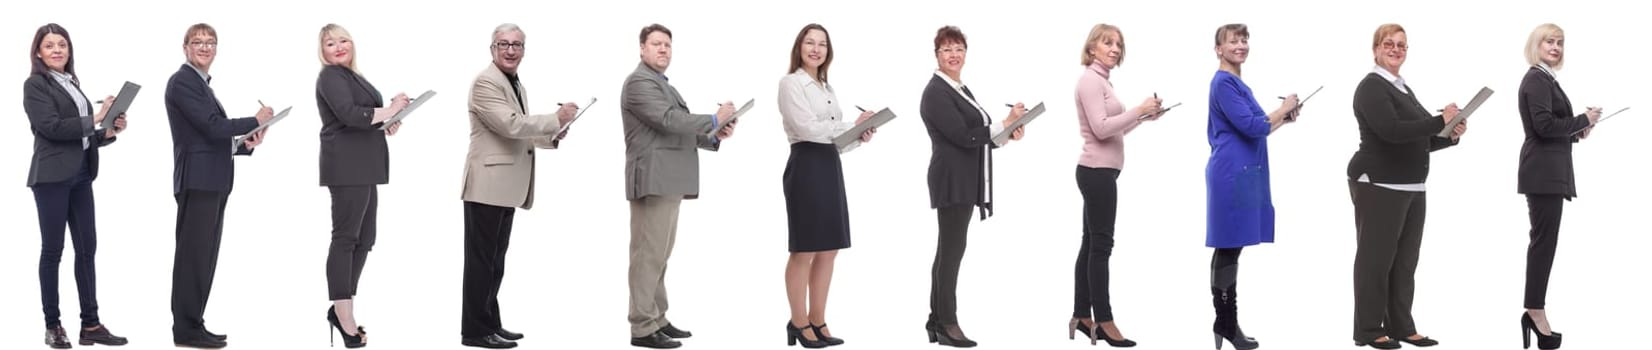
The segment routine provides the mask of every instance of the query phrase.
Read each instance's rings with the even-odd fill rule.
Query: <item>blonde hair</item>
[[[1101,23],[1093,26],[1086,39],[1085,44],[1081,53],[1081,65],[1087,66],[1093,63],[1096,58],[1092,55],[1090,51],[1097,41],[1105,35],[1110,33],[1118,37],[1119,57],[1116,65],[1122,65],[1126,53],[1124,38],[1119,28],[1109,24]]]
[[[1375,50],[1381,46],[1385,38],[1397,33],[1405,33],[1405,29],[1401,25],[1393,23],[1388,23],[1378,27],[1374,33],[1371,49]],[[1373,57],[1373,61],[1377,61],[1377,57]]]
[[[1537,66],[1541,61],[1544,55],[1541,49],[1541,44],[1551,37],[1564,37],[1564,32],[1558,25],[1551,23],[1546,23],[1538,26],[1531,33],[1525,47],[1525,58],[1529,65]],[[1552,70],[1560,70],[1564,61],[1564,53],[1559,60],[1548,68]]]
[[[321,28],[319,35],[318,54],[320,61],[324,66],[330,64],[325,51],[326,43],[329,38],[349,40],[353,42],[353,39],[349,32],[340,25],[330,23]],[[344,66],[355,72],[357,57],[355,51],[352,46],[350,61]]]

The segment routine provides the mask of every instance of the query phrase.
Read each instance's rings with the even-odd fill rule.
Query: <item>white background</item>
[[[1128,105],[1154,93],[1183,107],[1127,136],[1128,160],[1122,175],[1112,294],[1119,326],[1145,350],[1211,347],[1203,177],[1208,83],[1218,64],[1212,49],[1214,28],[1231,21],[1250,24],[1252,54],[1244,76],[1267,110],[1277,106],[1273,96],[1325,86],[1296,122],[1270,137],[1279,243],[1246,249],[1239,286],[1242,325],[1269,350],[1350,347],[1354,229],[1343,171],[1359,140],[1349,104],[1354,86],[1372,67],[1369,38],[1380,23],[1399,22],[1410,32],[1410,59],[1401,72],[1429,108],[1465,102],[1483,85],[1498,91],[1476,115],[1461,145],[1434,154],[1429,220],[1414,309],[1421,331],[1456,349],[1515,348],[1528,230],[1524,198],[1515,193],[1517,155],[1523,137],[1515,108],[1526,37],[1538,23],[1557,22],[1567,31],[1567,63],[1559,78],[1577,106],[1643,107],[1646,45],[1626,2],[1379,2],[1276,1],[1166,2],[1128,1],[905,2],[609,1],[572,2],[478,1],[436,3],[312,1],[234,4],[213,2],[10,2],[0,14],[0,45],[10,49],[0,96],[17,96],[28,71],[25,50],[36,27],[55,20],[71,31],[84,90],[94,97],[115,93],[127,79],[145,86],[129,113],[130,129],[103,152],[98,192],[100,302],[103,320],[138,349],[170,348],[169,296],[175,208],[170,192],[171,148],[163,103],[165,81],[184,61],[181,45],[186,26],[204,21],[217,27],[220,43],[213,84],[223,104],[239,118],[264,103],[295,108],[254,157],[240,157],[207,324],[240,348],[323,348],[324,266],[330,228],[328,193],[317,185],[317,121],[313,98],[318,29],[334,21],[354,33],[363,74],[386,94],[438,91],[391,139],[391,183],[381,187],[379,239],[361,283],[358,312],[375,348],[458,347],[462,254],[461,173],[469,132],[465,103],[470,82],[488,63],[490,31],[502,21],[522,24],[529,42],[522,71],[533,112],[550,113],[560,101],[600,100],[557,150],[540,153],[538,208],[518,212],[502,303],[506,328],[527,334],[524,348],[627,349],[627,208],[622,189],[623,146],[617,104],[620,84],[637,64],[637,29],[657,21],[675,30],[675,59],[667,73],[698,113],[712,112],[716,101],[756,99],[758,106],[720,153],[702,153],[702,199],[686,202],[668,278],[672,321],[696,333],[686,346],[701,349],[779,349],[787,312],[782,281],[786,241],[780,177],[788,150],[773,101],[792,40],[804,23],[819,22],[831,30],[836,57],[830,77],[844,104],[891,108],[900,116],[866,146],[844,156],[854,227],[854,246],[839,255],[829,325],[854,348],[927,348],[920,326],[925,319],[936,230],[924,179],[930,150],[916,107],[933,70],[932,37],[941,25],[959,25],[972,44],[963,78],[998,118],[1004,101],[1047,102],[1048,110],[1019,142],[997,151],[997,217],[973,224],[959,289],[962,326],[985,350],[1081,347],[1061,334],[1071,309],[1074,254],[1078,251],[1081,201],[1072,175],[1080,148],[1072,100],[1080,50],[1090,26],[1101,21],[1122,26],[1129,55],[1112,79]],[[1581,198],[1568,204],[1549,296],[1550,316],[1573,350],[1644,342],[1644,326],[1648,232],[1637,216],[1646,214],[1644,112],[1630,111],[1605,124],[1574,149]],[[24,181],[32,142],[20,104],[12,104],[1,127],[0,163],[11,186],[0,186],[0,282],[0,348],[42,347],[36,272],[39,238],[32,196]],[[71,248],[64,254],[61,282],[63,324],[78,325]]]

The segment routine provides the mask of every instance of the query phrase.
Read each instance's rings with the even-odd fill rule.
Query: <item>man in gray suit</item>
[[[515,208],[531,209],[534,200],[535,148],[554,149],[567,132],[561,126],[571,121],[578,107],[571,102],[563,103],[554,115],[532,115],[527,112],[525,88],[517,77],[517,69],[525,53],[525,34],[514,24],[502,24],[493,31],[491,47],[493,62],[481,71],[474,80],[469,99],[470,145],[465,161],[464,182],[461,197],[464,203],[465,230],[464,247],[465,255],[462,296],[461,344],[465,346],[496,349],[516,347],[523,335],[505,330],[501,323],[498,295],[505,270],[506,256]]]
[[[735,123],[731,122],[717,131],[718,120],[726,120],[735,112],[731,102],[723,102],[715,115],[691,114],[681,95],[668,83],[664,73],[670,63],[672,35],[670,30],[658,23],[642,28],[639,37],[641,62],[627,78],[622,90],[622,119],[626,146],[625,183],[631,218],[630,265],[629,269],[631,342],[633,346],[653,348],[677,348],[682,344],[672,338],[688,338],[691,333],[675,327],[665,317],[668,305],[664,283],[664,274],[675,239],[681,200],[698,198],[699,179],[698,149],[719,150],[720,142],[732,136]]]

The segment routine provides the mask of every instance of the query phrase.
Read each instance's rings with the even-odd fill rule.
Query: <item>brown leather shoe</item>
[[[57,349],[71,349],[72,347],[67,338],[66,331],[61,327],[54,327],[46,330],[44,342],[52,348]]]
[[[91,328],[83,328],[80,333],[79,338],[79,345],[88,346],[96,344],[115,346],[126,345],[129,341],[124,337],[116,336],[110,332],[106,326],[102,325],[98,325]]]

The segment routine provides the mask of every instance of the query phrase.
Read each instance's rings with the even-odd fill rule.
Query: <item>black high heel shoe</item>
[[[1113,347],[1133,347],[1138,344],[1132,340],[1126,339],[1113,339],[1100,328],[1100,323],[1095,323],[1090,330],[1092,345],[1095,345],[1098,339],[1103,341]]]
[[[367,345],[363,340],[365,333],[364,327],[357,326],[357,335],[353,336],[349,334],[345,331],[340,322],[335,311],[335,308],[330,306],[327,311],[327,319],[331,325],[330,332],[335,329],[344,341],[346,348],[360,348]],[[329,338],[330,348],[334,343],[330,334]]]
[[[1091,329],[1082,325],[1083,318],[1072,318],[1069,322],[1068,327],[1070,340],[1076,339],[1076,333],[1082,333],[1092,340],[1094,343],[1095,338],[1092,334]]]
[[[827,345],[834,346],[844,344],[844,340],[836,337],[827,336],[820,330],[826,327],[825,323],[818,325],[810,325],[813,329],[813,333],[815,334],[816,338],[827,343]]]
[[[786,322],[787,340],[787,346],[793,346],[801,342],[804,348],[824,348],[828,346],[827,342],[820,340],[816,334],[817,340],[812,340],[808,339],[803,336],[804,331],[813,329],[812,325],[806,326],[799,328],[793,325],[790,320]]]
[[[1542,334],[1531,317],[1529,313],[1523,312],[1521,317],[1524,348],[1531,348],[1531,335],[1535,334],[1537,337],[1538,348],[1544,350],[1552,350],[1560,348],[1562,341],[1562,336],[1560,332],[1551,331],[1549,335]]]

